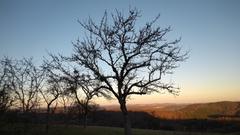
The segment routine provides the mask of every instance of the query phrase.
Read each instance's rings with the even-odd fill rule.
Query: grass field
[[[49,131],[48,135],[123,135],[123,130],[122,128],[110,127],[90,126],[85,129],[80,126],[70,126],[66,127],[66,126],[59,125],[57,126],[51,126]],[[44,135],[46,134],[43,126],[29,126],[27,130],[28,131],[23,131],[23,127],[21,126],[17,126],[15,125],[14,127],[10,127],[8,126],[0,130],[0,134],[3,135]],[[226,135],[226,134],[220,133],[208,133],[190,132],[185,132],[169,131],[155,130],[137,129],[133,129],[133,135]],[[240,133],[230,133],[232,134],[227,134],[228,135],[239,135]]]

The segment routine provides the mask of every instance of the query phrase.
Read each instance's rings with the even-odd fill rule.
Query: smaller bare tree
[[[24,125],[24,129],[23,129],[25,133],[28,131],[29,127],[29,122],[33,119],[32,114],[31,114],[34,110],[39,104],[39,99],[40,101],[38,90],[42,88],[42,86],[44,78],[44,73],[40,68],[33,64],[33,59],[31,58],[25,58],[20,60],[15,60],[10,66],[11,68],[10,73],[13,77],[13,79],[11,79],[11,83],[15,100],[15,105],[21,110],[22,114],[21,114]]]
[[[12,96],[13,90],[11,81],[13,78],[11,71],[12,60],[6,57],[0,61],[0,116],[5,112],[11,107],[14,100],[13,94]]]
[[[73,74],[73,75],[67,77],[63,77],[67,84],[69,85],[67,90],[75,97],[76,101],[79,111],[83,116],[83,125],[85,129],[87,127],[88,115],[91,110],[90,108],[91,104],[91,101],[94,96],[99,96],[99,93],[96,92],[94,88],[96,84],[97,83],[91,80],[90,79],[88,75],[79,75],[79,73],[75,68]]]
[[[12,82],[16,99],[18,102],[19,106],[23,112],[27,113],[32,111],[32,109],[38,105],[39,101],[38,93],[42,86],[44,78],[44,72],[39,68],[33,64],[33,62],[32,58],[25,58],[16,62],[18,63],[14,65],[13,64],[11,72],[14,77],[13,81]]]
[[[44,88],[39,90],[39,91],[47,106],[46,117],[46,130],[47,134],[49,130],[49,117],[51,110],[51,105],[55,102],[56,102],[58,98],[60,95],[60,90],[62,87],[60,85],[59,79],[53,76],[50,69],[46,67],[43,68],[46,70],[47,70],[46,73],[45,85],[44,85],[45,87]]]
[[[69,124],[69,123],[68,121],[70,117],[69,116],[69,108],[70,104],[74,101],[72,101],[72,97],[67,93],[66,93],[64,89],[62,90],[64,91],[61,91],[58,99],[58,103],[60,103],[60,104],[63,108],[62,114],[64,115],[64,123],[66,126],[67,128]],[[66,87],[62,87],[64,88]]]
[[[61,56],[57,57],[59,56],[50,55],[52,59],[51,63],[46,61],[45,63],[49,63],[48,65],[52,68],[56,70],[52,72],[54,75],[60,77],[62,82],[64,82],[66,88],[64,94],[74,97],[77,108],[78,106],[79,117],[79,121],[82,115],[83,117],[83,125],[85,129],[87,125],[87,119],[89,111],[90,111],[89,106],[93,97],[96,96],[104,95],[102,92],[101,94],[94,89],[97,85],[98,84],[98,80],[91,80],[89,75],[87,75],[87,73],[82,70],[78,69],[72,65],[71,66],[68,62],[70,61],[66,58]],[[80,71],[82,72],[80,74],[79,70]]]

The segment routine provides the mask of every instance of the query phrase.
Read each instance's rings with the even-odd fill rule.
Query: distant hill
[[[170,119],[240,119],[240,102],[222,101],[223,102],[206,103],[186,104],[144,104],[128,105],[128,110],[131,111],[141,111],[146,112],[154,116],[159,118]],[[111,105],[113,106],[104,106],[105,109],[109,111],[120,111],[119,106],[115,105]]]

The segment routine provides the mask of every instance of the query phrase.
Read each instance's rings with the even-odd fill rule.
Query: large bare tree
[[[131,9],[126,16],[121,12],[117,11],[109,17],[106,11],[99,24],[95,23],[91,18],[86,21],[79,21],[80,25],[90,34],[81,40],[79,39],[73,43],[74,48],[74,52],[69,60],[75,62],[86,69],[90,75],[91,79],[99,80],[101,84],[95,91],[105,91],[112,95],[118,100],[124,119],[125,135],[131,135],[131,124],[128,116],[128,112],[126,104],[127,99],[132,95],[141,95],[150,94],[154,92],[167,91],[173,94],[178,94],[178,89],[171,83],[163,82],[163,77],[168,74],[172,73],[173,69],[178,67],[178,64],[186,59],[187,53],[183,52],[178,44],[180,40],[169,41],[166,39],[167,33],[171,31],[171,27],[161,28],[157,23],[159,16],[141,27],[137,25],[137,21],[141,16],[140,12],[136,9]]]

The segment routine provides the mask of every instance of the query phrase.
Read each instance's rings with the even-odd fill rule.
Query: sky
[[[225,101],[240,101],[240,20],[240,0],[120,0],[45,0],[0,0],[0,58],[7,56],[13,58],[34,57],[35,63],[40,63],[43,57],[47,56],[47,52],[54,53],[60,53],[64,55],[70,55],[73,49],[71,42],[79,38],[83,38],[84,32],[77,20],[86,20],[89,16],[98,22],[103,15],[104,11],[110,12],[114,12],[115,9],[127,13],[129,8],[136,8],[141,10],[142,15],[137,26],[140,26],[160,13],[161,16],[157,24],[162,27],[172,26],[173,31],[168,35],[168,39],[175,39],[181,37],[180,45],[186,50],[190,51],[188,60],[182,63],[179,68],[175,70],[173,75],[171,75],[170,80],[180,87],[181,91],[179,96],[174,96],[168,93],[162,94],[155,93],[151,95],[141,96],[134,96],[127,102],[131,104],[152,103],[191,103]],[[117,100],[106,100],[101,98],[94,100],[100,104],[115,104]]]

